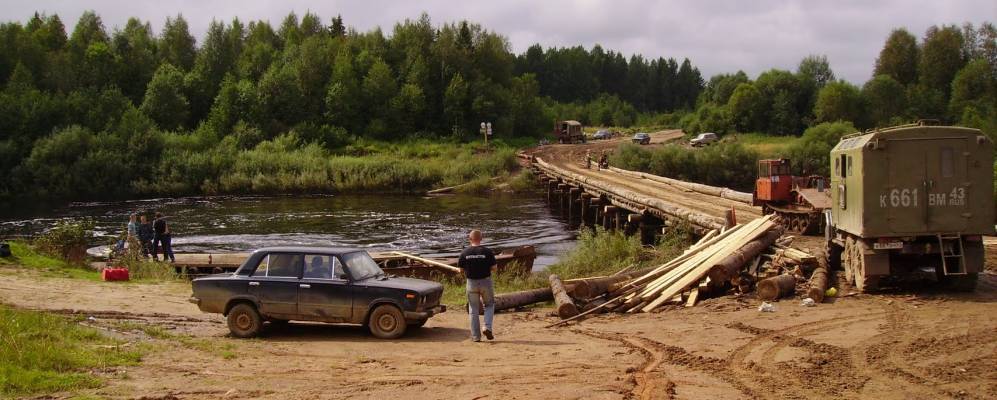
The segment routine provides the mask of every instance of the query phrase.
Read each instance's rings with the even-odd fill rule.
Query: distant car
[[[593,135],[593,139],[609,139],[613,136],[611,132],[607,130],[599,130]]]
[[[195,279],[192,284],[193,293],[190,299],[203,312],[220,313],[226,316],[229,329],[233,336],[243,338],[259,335],[264,321],[283,323],[294,320],[365,325],[375,337],[393,339],[402,336],[408,327],[418,328],[425,324],[429,318],[446,310],[440,303],[443,290],[442,284],[425,280],[387,276],[367,252],[360,249],[315,247],[274,247],[260,249],[252,253],[235,273],[213,275]]]
[[[718,137],[715,133],[708,132],[702,133],[698,135],[690,141],[692,146],[701,146],[709,144],[718,141]]]
[[[651,139],[649,134],[645,133],[636,133],[632,139],[633,143],[644,145],[645,145],[649,144]]]

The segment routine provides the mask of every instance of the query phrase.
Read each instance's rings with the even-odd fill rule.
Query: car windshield
[[[359,251],[342,255],[341,258],[344,263],[355,280],[363,280],[385,274],[374,260],[370,257],[368,253],[364,251]]]

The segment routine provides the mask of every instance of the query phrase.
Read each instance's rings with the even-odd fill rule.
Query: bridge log
[[[719,187],[679,180],[640,172],[621,169],[614,167],[609,167],[610,171],[634,177],[646,179],[689,189],[699,193],[715,196],[751,205],[753,202],[752,194],[738,191],[723,187]]]

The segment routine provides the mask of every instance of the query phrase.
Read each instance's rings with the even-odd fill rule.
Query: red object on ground
[[[127,268],[106,268],[101,271],[101,277],[103,281],[125,281],[129,280],[129,272]]]

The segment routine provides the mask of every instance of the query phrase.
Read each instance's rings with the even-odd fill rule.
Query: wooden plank
[[[442,269],[457,273],[461,273],[463,271],[459,268],[455,267],[433,260],[398,251],[394,251],[393,253],[411,260],[417,261],[425,264],[441,268]]]

